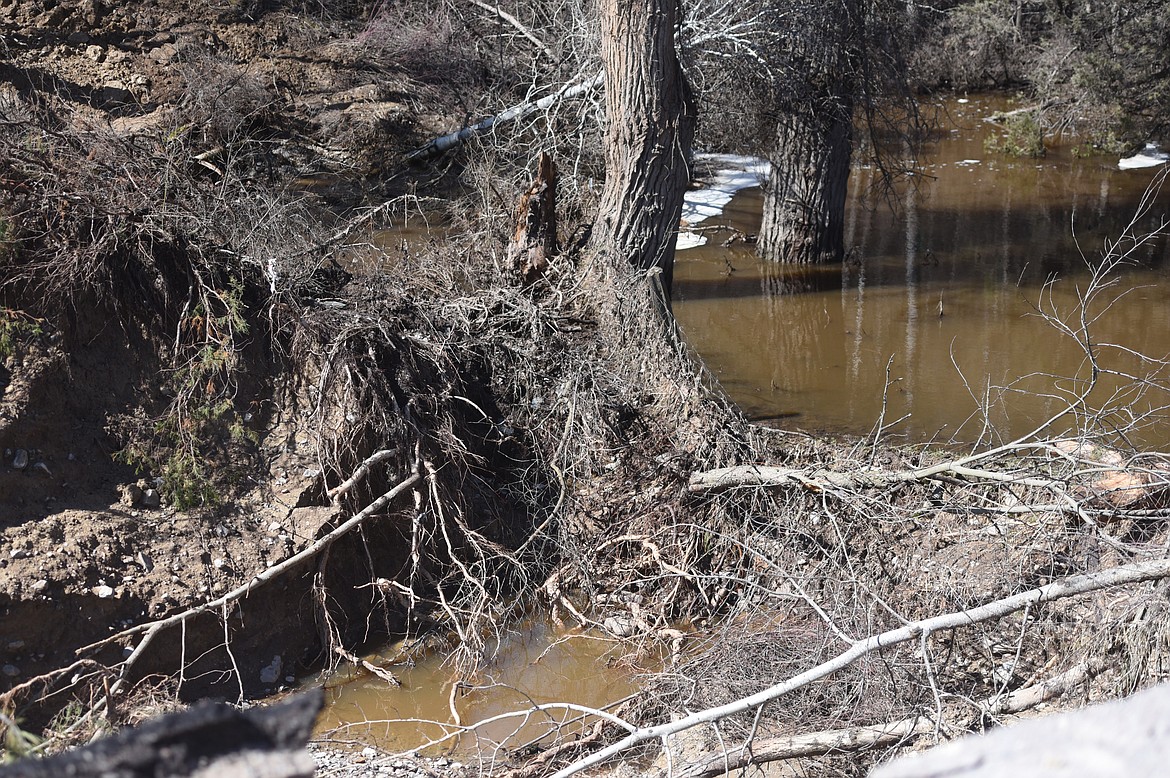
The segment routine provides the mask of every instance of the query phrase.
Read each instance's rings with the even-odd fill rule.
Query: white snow
[[[701,234],[689,231],[680,230],[677,236],[675,250],[680,251],[698,247],[707,243],[707,237]]]
[[[692,226],[721,214],[736,192],[744,189],[761,185],[770,172],[770,164],[765,160],[755,157],[727,154],[696,154],[695,162],[703,163],[715,169],[714,175],[700,188],[688,191],[685,196],[681,217],[684,225]],[[676,251],[697,247],[707,242],[705,237],[684,228],[679,232],[676,244]]]
[[[1142,151],[1132,156],[1119,160],[1118,167],[1123,170],[1152,167],[1166,163],[1170,158],[1170,154],[1164,151],[1155,143],[1147,143]]]

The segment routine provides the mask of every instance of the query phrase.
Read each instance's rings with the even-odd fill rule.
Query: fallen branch
[[[392,686],[397,687],[401,687],[401,682],[395,675],[385,668],[374,664],[348,651],[341,646],[335,646],[333,650],[335,654],[341,657],[355,666],[360,667],[375,676],[385,681]]]
[[[518,30],[522,35],[530,41],[546,55],[550,59],[556,60],[552,51],[514,16],[504,11],[497,5],[490,5],[480,0],[468,0],[474,5],[495,14]]]
[[[916,736],[933,732],[937,726],[936,721],[926,716],[915,716],[881,724],[761,739],[738,749],[727,749],[695,758],[683,768],[675,771],[674,778],[708,778],[752,765],[797,758],[818,756],[830,753],[853,752],[869,748],[894,746]],[[1082,663],[1049,680],[1002,695],[998,695],[975,703],[980,714],[987,715],[1018,713],[1076,689],[1101,668]]]
[[[279,576],[299,564],[315,556],[332,545],[336,540],[362,523],[420,480],[420,476],[416,473],[406,478],[358,513],[298,553],[257,575],[245,584],[216,599],[162,619],[135,626],[78,649],[74,653],[81,654],[138,634],[147,633],[124,663],[118,680],[111,689],[111,693],[116,692],[127,676],[130,668],[157,634],[164,629],[183,623],[198,615],[219,609],[247,595],[255,588]]]
[[[959,628],[1002,617],[1031,606],[1127,584],[1159,579],[1170,575],[1170,559],[1158,559],[1070,577],[971,609],[923,619],[857,642],[836,657],[774,686],[727,704],[700,711],[671,722],[638,729],[623,739],[557,772],[552,778],[566,778],[603,762],[633,746],[651,740],[661,739],[701,724],[709,724],[739,713],[747,712],[847,667],[865,655],[911,640],[920,639],[932,632]]]
[[[973,469],[965,466],[965,459],[917,470],[893,472],[873,469],[861,469],[850,472],[839,472],[826,469],[789,468],[759,465],[745,465],[722,468],[691,474],[689,488],[694,493],[744,486],[801,486],[814,491],[826,491],[834,489],[880,488],[902,483],[924,480],[941,475],[950,475],[1023,485],[1043,487],[1063,486],[1063,481],[1050,478],[1040,478],[1005,472]]]
[[[357,467],[347,480],[327,492],[327,496],[330,500],[335,502],[338,497],[346,493],[367,476],[372,467],[394,456],[397,452],[387,449],[383,449],[371,455]]]
[[[600,73],[593,78],[583,83],[572,86],[566,85],[556,92],[538,100],[519,104],[470,126],[432,140],[423,146],[405,156],[407,161],[414,161],[431,158],[447,151],[478,135],[493,129],[498,125],[520,120],[538,111],[545,110],[563,101],[589,92],[600,87],[604,82],[604,75]]]

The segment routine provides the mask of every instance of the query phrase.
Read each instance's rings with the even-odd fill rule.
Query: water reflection
[[[857,169],[852,177],[846,225],[849,256],[843,265],[798,271],[759,263],[750,247],[720,247],[718,236],[707,246],[678,254],[674,308],[688,338],[745,410],[755,417],[790,418],[787,426],[866,433],[882,416],[896,434],[915,440],[938,438],[964,441],[1021,435],[1061,408],[1091,373],[1085,350],[1059,325],[1045,319],[1040,309],[1077,324],[1078,300],[1107,243],[1123,234],[1156,170],[1119,170],[1113,158],[1078,159],[1067,146],[1054,148],[1045,160],[1014,160],[986,155],[982,142],[991,128],[981,118],[1003,107],[1002,99],[988,98],[947,106],[955,126],[930,152],[921,182],[896,193],[894,210],[872,201],[873,170]],[[1170,283],[1165,240],[1127,246],[1135,263],[1094,307],[1093,340],[1160,357],[1170,352]],[[1123,379],[1107,376],[1091,400],[1114,408],[1107,424],[1119,424],[1170,402],[1170,395],[1147,383],[1145,395],[1120,394]],[[1168,376],[1164,367],[1110,346],[1100,356],[1105,367],[1161,382]],[[724,219],[745,234],[758,231],[760,202],[758,189],[739,194]],[[1159,228],[1170,195],[1167,190],[1132,227],[1139,235]],[[1146,445],[1170,443],[1170,424],[1162,423],[1132,439]]]

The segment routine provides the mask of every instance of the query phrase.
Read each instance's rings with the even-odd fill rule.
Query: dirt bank
[[[0,8],[6,38],[0,99],[7,130],[3,209],[4,308],[0,323],[0,581],[0,692],[20,687],[9,703],[26,715],[61,679],[30,683],[37,675],[75,663],[74,650],[118,631],[226,593],[309,545],[350,508],[326,499],[320,413],[298,383],[313,380],[281,351],[290,345],[301,306],[345,282],[319,249],[278,267],[276,258],[311,250],[310,232],[328,230],[328,207],[356,205],[369,173],[385,156],[415,143],[414,125],[425,128],[429,116],[402,104],[410,79],[387,71],[359,41],[365,24],[360,8],[329,14],[214,3],[13,2]],[[181,685],[190,694],[264,694],[321,658],[330,633],[310,606],[308,568],[296,568],[221,615],[191,620],[184,636],[163,634],[130,678],[187,665]],[[347,563],[359,547],[342,542],[333,549],[337,572],[314,568],[326,587],[337,578],[339,614],[371,596],[354,596]],[[120,641],[81,658],[116,666],[127,642]],[[336,632],[358,642],[367,630],[342,623]],[[401,565],[396,549],[369,564]],[[314,181],[312,192],[293,188],[300,179]]]

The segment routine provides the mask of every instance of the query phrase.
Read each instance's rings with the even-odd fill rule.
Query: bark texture
[[[660,270],[663,291],[668,297],[672,275],[675,243],[684,193],[689,183],[689,154],[695,126],[694,98],[678,61],[674,36],[682,14],[678,0],[605,0],[601,1],[602,53],[605,70],[608,125],[606,143],[606,181],[594,234],[594,245],[618,269]]]
[[[853,115],[864,14],[860,0],[845,0],[839,4],[826,4],[797,25],[791,40],[790,62],[776,95],[777,122],[771,158],[772,173],[765,187],[764,215],[758,248],[765,259],[777,262],[808,263],[839,261],[844,255],[844,212],[853,141]]]
[[[551,260],[558,252],[556,209],[556,171],[551,155],[542,152],[539,157],[537,173],[530,187],[522,197],[518,207],[517,226],[508,249],[509,261],[518,271],[525,286],[531,285],[545,274]]]

